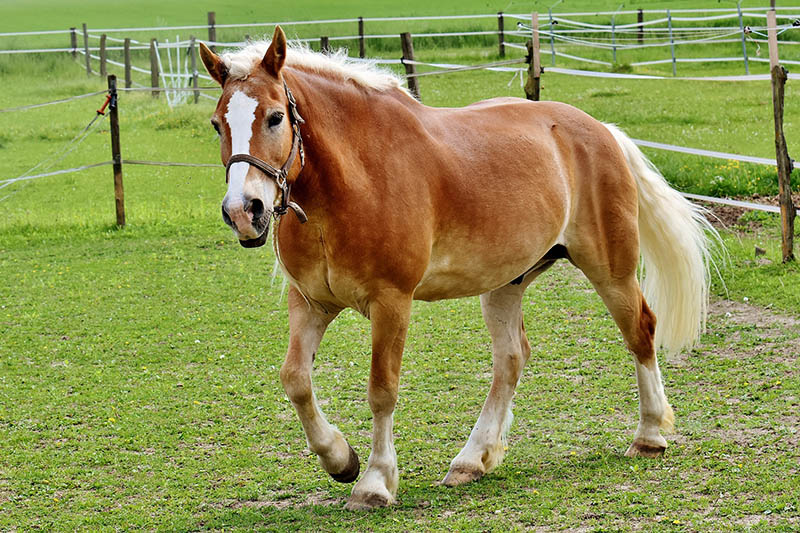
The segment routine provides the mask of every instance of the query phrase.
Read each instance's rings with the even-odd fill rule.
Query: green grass
[[[368,513],[346,513],[342,507],[351,487],[331,482],[306,448],[304,435],[277,379],[289,332],[280,279],[272,281],[273,257],[269,249],[242,250],[217,215],[225,184],[222,170],[125,166],[128,227],[115,229],[110,167],[16,184],[0,191],[0,530],[249,530],[392,531],[579,529],[594,531],[796,530],[800,521],[796,498],[800,381],[796,357],[800,343],[798,266],[781,264],[776,216],[748,215],[761,229],[723,235],[730,255],[713,287],[715,308],[701,345],[693,353],[662,362],[667,393],[676,409],[677,430],[662,461],[623,459],[637,422],[637,404],[633,365],[605,308],[582,276],[564,262],[540,278],[525,297],[526,325],[534,351],[519,388],[508,456],[496,472],[477,483],[451,490],[437,485],[470,432],[490,383],[490,346],[476,299],[414,305],[395,424],[401,479],[397,507]],[[773,149],[769,85],[761,82],[745,84],[597,80],[544,73],[543,97],[572,103],[640,138],[769,158]],[[324,410],[365,460],[369,449],[370,414],[365,392],[369,358],[369,323],[354,312],[346,312],[332,325],[319,351],[313,379]],[[120,104],[124,158],[218,163],[218,143],[208,123],[213,101],[172,109],[146,94],[123,94]],[[0,170],[3,178],[17,176],[59,148],[91,119],[102,98],[0,116]],[[34,59],[0,58],[0,109],[102,89],[105,84],[62,56]],[[775,193],[774,174],[769,168],[647,151],[671,182],[688,191],[717,194]],[[493,96],[523,94],[512,74],[469,72],[421,79],[423,100],[430,105],[454,106]],[[471,45],[455,49],[418,47],[421,59],[473,63],[497,59],[495,48]],[[106,122],[55,169],[110,159]],[[196,13],[165,6],[162,23],[190,23],[214,7],[219,19],[234,20],[231,6],[196,4]],[[64,24],[54,4],[10,2],[14,15],[38,6],[43,29]],[[800,153],[797,134],[798,99],[788,83],[786,125],[790,153]],[[433,13],[445,8],[411,3],[401,12],[380,4],[371,9],[387,14]],[[138,9],[118,25],[154,24],[155,9]],[[691,65],[686,72],[733,72],[738,66]],[[299,7],[276,6],[271,18],[298,18]],[[459,4],[458,12],[530,7]],[[333,7],[313,6],[306,18],[332,16]],[[767,249],[766,261],[753,257],[754,245]],[[586,9],[588,2],[574,2],[564,10]],[[334,10],[342,17],[361,4]],[[102,11],[91,24],[109,19]]]
[[[363,17],[407,16],[453,14],[489,14],[501,11],[512,13],[545,12],[554,2],[546,1],[524,2],[502,0],[496,1],[477,0],[459,1],[448,0],[436,3],[414,0],[400,4],[387,0],[373,1],[366,4],[361,0],[346,0],[333,3],[305,0],[272,3],[268,6],[231,0],[179,0],[168,2],[153,0],[140,0],[134,3],[121,1],[82,0],[78,2],[64,2],[56,0],[5,0],[4,6],[5,17],[0,22],[0,32],[64,29],[86,22],[89,27],[128,27],[205,24],[207,11],[215,11],[218,23],[246,23],[256,21],[306,20]],[[685,9],[701,7],[736,7],[732,5],[724,6],[712,1],[696,2],[688,0],[667,1],[661,0],[642,0],[635,5],[625,6],[626,10],[641,8],[648,9]],[[599,11],[616,11],[620,3],[585,0],[570,0],[559,5],[554,12]],[[757,0],[744,0],[742,7],[764,7],[765,2]]]
[[[490,372],[489,343],[475,299],[416,305],[404,365],[396,434],[402,477],[397,508],[365,514],[348,514],[340,508],[349,490],[329,480],[306,450],[304,437],[276,375],[286,346],[287,322],[278,285],[270,286],[270,252],[244,253],[221,226],[192,224],[193,233],[176,234],[168,228],[138,228],[28,246],[2,247],[0,263],[6,282],[0,290],[4,336],[0,366],[1,429],[0,528],[64,530],[122,527],[129,529],[316,529],[329,530],[490,529],[500,531],[538,526],[670,530],[676,527],[705,530],[753,520],[790,530],[798,515],[792,495],[797,463],[796,418],[798,329],[734,324],[716,315],[700,349],[685,358],[663,363],[667,389],[678,413],[678,433],[663,461],[627,460],[621,457],[636,424],[636,398],[632,364],[607,313],[585,280],[566,264],[541,278],[524,302],[534,352],[518,392],[509,456],[498,470],[479,483],[453,490],[435,485],[466,438],[488,387]],[[364,458],[368,449],[369,411],[364,395],[369,360],[368,322],[350,311],[336,321],[319,352],[314,380],[325,410]]]

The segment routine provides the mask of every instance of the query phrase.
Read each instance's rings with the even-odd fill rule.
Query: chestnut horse
[[[464,447],[453,460],[442,483],[452,486],[478,479],[502,462],[514,391],[531,351],[524,331],[521,302],[526,287],[557,260],[565,257],[585,274],[609,310],[633,356],[639,392],[639,424],[626,456],[657,456],[668,446],[660,431],[673,428],[673,412],[665,396],[655,351],[658,346],[674,353],[695,343],[704,325],[708,285],[707,223],[699,210],[672,189],[625,134],[566,104],[499,97],[457,109],[427,107],[412,97],[395,75],[336,54],[329,56],[288,45],[283,31],[277,27],[272,40],[219,56],[202,45],[202,62],[223,91],[211,120],[220,135],[221,161],[227,165],[228,188],[222,204],[223,218],[246,248],[264,244],[274,216],[273,244],[277,259],[288,281],[289,346],[279,376],[305,430],[309,447],[335,481],[350,482],[359,478],[359,458],[340,431],[325,419],[312,387],[311,368],[325,329],[343,308],[353,308],[371,321],[372,352],[367,394],[373,417],[372,449],[363,474],[353,489],[346,508],[361,509],[393,504],[398,486],[398,470],[393,438],[393,413],[397,399],[401,362],[413,299],[434,300],[479,295],[483,314],[493,342],[493,380],[481,413]],[[636,274],[641,252],[645,279],[641,288]]]

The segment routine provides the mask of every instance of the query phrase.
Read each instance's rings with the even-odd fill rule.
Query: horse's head
[[[222,86],[223,92],[210,121],[219,134],[222,163],[227,165],[228,188],[222,203],[222,219],[231,227],[243,246],[248,247],[262,246],[266,241],[270,218],[277,207],[286,206],[288,189],[280,186],[285,182],[292,183],[302,165],[297,156],[300,132],[292,129],[298,118],[293,117],[287,90],[281,73],[287,54],[286,36],[280,27],[276,27],[273,38],[264,55],[250,62],[232,64],[229,57],[217,55],[201,43],[201,57],[209,74]]]

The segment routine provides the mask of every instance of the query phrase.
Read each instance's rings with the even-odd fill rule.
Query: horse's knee
[[[397,386],[390,383],[379,383],[375,380],[371,379],[368,386],[368,402],[373,413],[384,413],[393,411],[397,402],[398,396]]]
[[[296,404],[303,404],[312,400],[312,388],[308,371],[286,362],[282,365],[280,372],[280,378],[285,391],[290,400]]]
[[[527,361],[529,352],[526,354],[520,345],[514,349],[506,350],[496,350],[493,355],[493,370],[495,381],[499,380],[501,384],[511,384],[516,385]]]

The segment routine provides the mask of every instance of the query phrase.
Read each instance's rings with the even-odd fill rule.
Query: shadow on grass
[[[437,484],[440,478],[433,479],[427,474],[401,478],[397,504],[387,509],[378,509],[367,512],[347,512],[344,507],[351,486],[325,485],[325,481],[321,481],[319,490],[312,493],[282,493],[280,498],[249,501],[231,500],[206,513],[202,525],[210,529],[232,527],[277,529],[290,528],[313,528],[319,530],[337,529],[350,526],[371,528],[386,524],[392,524],[402,530],[404,524],[419,524],[420,520],[448,518],[455,520],[504,506],[520,507],[519,512],[542,505],[546,508],[561,505],[560,499],[569,495],[571,491],[563,491],[563,486],[574,486],[576,492],[592,492],[594,487],[613,490],[621,481],[631,477],[631,469],[635,466],[644,470],[648,464],[658,464],[661,460],[626,459],[617,449],[605,448],[584,456],[557,456],[550,450],[543,450],[538,461],[530,461],[524,466],[519,464],[524,457],[511,458],[494,472],[477,481],[453,488]]]

